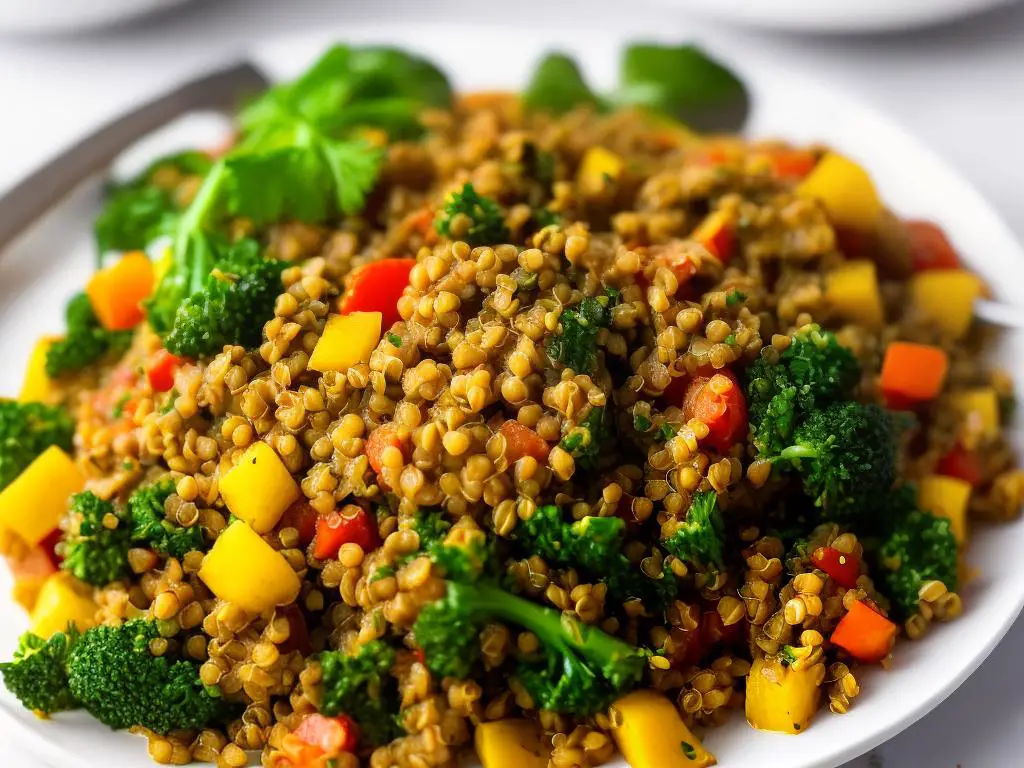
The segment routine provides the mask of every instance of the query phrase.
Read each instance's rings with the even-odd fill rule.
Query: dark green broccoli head
[[[154,484],[137,490],[129,497],[128,508],[130,519],[132,541],[144,543],[149,547],[162,554],[180,559],[184,557],[188,552],[205,550],[205,541],[201,528],[197,525],[186,527],[170,522],[165,516],[165,501],[175,490],[173,479],[167,478]]]
[[[183,300],[174,315],[173,325],[165,339],[165,346],[170,352],[184,357],[195,358],[218,353],[227,345],[238,345],[248,348],[256,347],[263,338],[263,325],[273,316],[274,302],[283,289],[281,275],[286,263],[266,258],[261,254],[259,244],[252,240],[243,240],[231,247],[204,279],[201,287]]]
[[[71,693],[94,717],[115,730],[141,726],[162,734],[179,729],[200,729],[224,719],[225,708],[215,689],[207,690],[200,680],[197,665],[191,662],[153,655],[149,649],[150,642],[160,636],[155,622],[135,618],[118,626],[99,626],[86,631],[72,648],[68,661],[68,680]]]
[[[478,194],[471,183],[466,183],[461,191],[450,194],[444,209],[435,222],[435,230],[442,236],[450,239],[461,240],[472,246],[495,245],[507,242],[510,236],[504,220],[504,213],[498,203],[490,198]],[[453,232],[452,227],[453,220],[460,215],[468,218],[469,226],[464,232],[460,231]]]
[[[882,585],[897,609],[897,613],[905,619],[918,612],[920,587],[927,581],[939,580],[951,591],[956,590],[958,579],[958,561],[957,542],[948,519],[917,509],[912,487],[905,486],[893,491],[894,503],[890,505],[888,522],[891,531],[883,541],[879,551],[879,561],[883,572]]]
[[[420,507],[414,516],[413,529],[418,534],[421,551],[427,552],[436,545],[442,544],[451,526],[445,517],[444,509],[438,508],[428,508]]]
[[[584,418],[560,441],[560,446],[574,457],[576,467],[585,470],[591,470],[595,468],[601,451],[611,438],[611,419],[607,418],[606,409],[602,407],[591,407]]]
[[[68,633],[58,632],[47,640],[28,632],[21,637],[12,662],[0,664],[0,676],[8,690],[28,709],[48,715],[56,712],[78,708],[78,704],[68,686],[66,665],[70,650],[78,638],[78,633],[72,628]]]
[[[889,492],[896,478],[896,443],[891,420],[886,411],[878,406],[847,402],[832,405],[823,410],[812,413],[795,429],[793,445],[782,450],[779,456],[797,469],[801,474],[805,492],[821,507],[827,518],[836,522],[851,522],[870,513]]]
[[[36,403],[21,403],[11,400],[0,400],[0,491],[10,484],[34,459],[51,446],[57,446],[67,452],[71,451],[75,423],[64,408]]]
[[[52,378],[80,370],[111,355],[121,354],[129,347],[133,331],[108,331],[101,326],[87,295],[83,292],[74,296],[69,302],[66,309],[66,332],[64,337],[51,345],[46,355],[46,374]]]
[[[374,640],[360,647],[354,655],[348,655],[341,651],[326,651],[319,656],[322,673],[322,702],[319,711],[328,716],[346,714],[358,723],[362,741],[369,746],[377,746],[387,743],[401,734],[397,719],[400,705],[396,679],[389,674],[396,661],[396,651],[382,640]]]
[[[860,366],[850,351],[838,343],[833,334],[811,324],[793,335],[790,344],[775,364],[759,358],[747,372],[747,402],[754,444],[762,454],[774,455],[789,444],[797,421],[833,402],[850,399],[860,377]]]
[[[681,522],[675,532],[662,541],[665,549],[690,566],[699,570],[720,571],[724,566],[724,522],[717,503],[717,494],[713,491],[695,494],[685,520]]]
[[[75,527],[65,540],[65,556],[62,567],[84,582],[97,586],[103,586],[128,575],[127,552],[131,542],[128,522],[112,503],[100,498],[89,490],[72,496],[70,510],[71,518]],[[113,529],[106,524],[112,521],[117,523]]]
[[[577,305],[564,309],[560,318],[561,331],[547,339],[546,348],[549,356],[577,373],[593,374],[597,361],[597,341],[600,330],[611,325],[611,309],[617,304],[619,295],[615,289],[607,289],[603,295],[595,297],[586,297]]]

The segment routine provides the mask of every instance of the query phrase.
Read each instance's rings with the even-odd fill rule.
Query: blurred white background
[[[1024,135],[1024,5],[1019,4],[946,26],[872,36],[801,36],[731,28],[642,0],[517,0],[511,4],[483,0],[194,0],[114,28],[56,37],[0,35],[0,99],[3,109],[0,190],[8,186],[86,130],[209,64],[242,53],[248,43],[284,34],[335,28],[342,37],[346,24],[385,21],[495,24],[494,56],[515,56],[501,45],[501,27],[564,29],[568,37],[580,26],[619,30],[624,38],[677,32],[680,39],[708,40],[721,47],[746,46],[849,91],[886,112],[946,158],[998,208],[1020,238],[1024,238],[1024,207],[1020,193],[1020,137]],[[1024,678],[1024,622],[1020,622],[979,672],[939,709],[891,742],[848,768],[1007,768],[1023,764],[1024,700],[1019,694]],[[42,763],[19,747],[16,735],[0,732],[0,766],[34,766]]]

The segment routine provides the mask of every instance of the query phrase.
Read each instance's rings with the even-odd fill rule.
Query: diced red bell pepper
[[[728,215],[722,211],[714,211],[706,216],[693,232],[691,238],[699,242],[714,256],[721,262],[726,263],[732,259],[735,240],[735,230]]]
[[[531,456],[542,464],[547,461],[551,446],[533,430],[514,419],[508,419],[502,423],[499,430],[506,440],[506,457],[511,464],[526,456]]]
[[[293,733],[302,741],[321,750],[326,758],[334,758],[345,752],[352,752],[358,744],[358,729],[354,721],[346,715],[340,715],[333,717],[327,717],[317,713],[313,713],[306,716]]]
[[[960,265],[960,258],[942,229],[933,222],[914,220],[904,222],[910,237],[911,262],[915,272],[929,270],[958,269]]]
[[[55,528],[41,540],[38,546],[45,554],[55,568],[59,568],[62,562],[63,558],[56,553],[56,545],[63,539],[63,533],[59,528]]]
[[[146,372],[151,388],[156,392],[168,392],[174,387],[174,376],[178,368],[182,364],[183,360],[164,349],[160,349],[152,358],[147,365]]]
[[[379,476],[383,467],[382,456],[387,447],[397,447],[405,456],[408,449],[408,443],[400,436],[398,426],[392,422],[388,422],[379,426],[372,431],[366,441],[364,449],[371,467]]]
[[[698,374],[691,379],[683,401],[683,410],[687,419],[696,418],[708,425],[709,433],[702,442],[724,453],[745,436],[748,424],[746,402],[740,385],[734,373],[726,368],[707,376]]]
[[[670,629],[673,651],[669,658],[673,668],[683,668],[697,665],[702,657],[705,647],[702,638],[701,625],[691,630],[684,629],[680,627],[674,627]]]
[[[943,475],[960,479],[968,483],[975,488],[981,485],[984,475],[981,461],[977,454],[968,450],[958,443],[944,456],[940,459],[937,465],[937,473]]]
[[[815,567],[823,571],[840,585],[847,588],[852,588],[856,586],[857,579],[860,574],[860,559],[856,556],[843,553],[832,547],[819,547],[812,552],[811,560]]]
[[[381,329],[387,332],[401,317],[397,308],[397,303],[409,281],[410,273],[417,260],[409,258],[391,258],[365,264],[352,272],[346,282],[345,291],[339,302],[339,311],[343,314],[355,312],[380,312],[382,316]]]
[[[300,544],[305,548],[314,538],[319,517],[319,513],[305,500],[300,500],[295,502],[286,509],[279,524],[279,528],[291,527],[298,531]]]
[[[58,568],[41,544],[31,548],[26,555],[16,560],[10,557],[6,558],[13,577],[17,579],[39,577],[44,577],[56,572]]]
[[[317,519],[316,531],[312,546],[314,557],[323,560],[336,557],[342,545],[349,543],[356,543],[365,551],[370,551],[380,546],[380,540],[376,520],[372,514],[362,507],[354,504],[348,504]]]
[[[806,177],[814,168],[817,163],[817,157],[811,150],[787,148],[769,151],[767,154],[772,168],[773,175],[778,178],[796,180]]]
[[[742,620],[730,625],[725,625],[716,605],[703,612],[700,629],[703,647],[709,649],[717,645],[733,646],[743,641],[746,620]]]
[[[899,630],[898,626],[862,601],[856,601],[834,630],[830,638],[833,644],[847,651],[852,656],[863,663],[872,663],[879,662],[887,656],[891,649]]]

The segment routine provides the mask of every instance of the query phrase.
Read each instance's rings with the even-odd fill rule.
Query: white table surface
[[[643,0],[517,0],[513,3],[468,0],[194,0],[190,6],[125,27],[78,37],[0,38],[0,102],[3,106],[0,190],[42,162],[49,153],[72,142],[82,131],[210,62],[223,59],[253,40],[335,26],[341,35],[346,23],[399,19],[403,21],[467,21],[571,30],[582,24],[620,30],[625,38],[678,30],[680,39],[705,39],[721,45],[743,45],[780,58],[856,94],[886,111],[947,158],[994,203],[1019,236],[1024,238],[1024,207],[1021,203],[1021,138],[1024,134],[1024,4],[942,28],[872,37],[836,38],[765,34],[714,25],[683,13],[647,6]],[[930,715],[892,741],[843,768],[1004,768],[1024,764],[1024,664],[1024,621],[1020,621],[983,667],[954,695]],[[0,766],[44,766],[38,759],[18,746],[16,734],[0,733]]]

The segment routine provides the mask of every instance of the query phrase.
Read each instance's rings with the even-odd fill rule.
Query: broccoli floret
[[[142,542],[159,553],[181,559],[189,552],[204,549],[205,542],[201,528],[197,525],[185,527],[173,523],[166,519],[164,505],[166,500],[175,490],[175,485],[172,479],[168,478],[149,486],[135,491],[128,500],[128,507],[131,523],[131,539],[136,542]]]
[[[657,579],[649,577],[622,553],[622,547],[625,536],[625,523],[621,518],[588,516],[573,522],[567,521],[558,506],[544,505],[536,509],[531,517],[517,525],[515,537],[526,552],[538,555],[550,565],[578,569],[607,584],[609,593],[618,604],[639,599],[647,609],[661,611],[676,598],[678,588],[674,574],[667,568]]]
[[[420,550],[426,552],[430,551],[433,547],[442,544],[452,525],[445,518],[443,509],[423,507],[417,509],[414,519],[413,528],[419,536]]]
[[[577,305],[563,310],[560,319],[561,331],[548,339],[546,347],[549,356],[577,373],[593,374],[597,359],[597,339],[600,329],[609,327],[611,323],[611,309],[617,303],[618,291],[609,292],[597,297],[586,297]]]
[[[74,429],[73,420],[64,408],[36,403],[21,403],[11,400],[0,400],[0,491],[10,484],[34,459],[51,446],[57,446],[67,452],[71,452]]]
[[[587,715],[602,710],[619,695],[639,684],[647,657],[643,651],[597,629],[580,623],[554,610],[515,596],[489,582],[465,583],[448,580],[444,597],[423,607],[414,626],[414,638],[424,652],[428,668],[438,676],[467,677],[480,654],[479,632],[489,623],[496,621],[507,622],[531,631],[540,639],[542,647],[535,659],[523,659],[515,672],[538,708],[570,714]]]
[[[0,673],[7,688],[27,709],[46,714],[77,708],[78,704],[68,686],[66,664],[71,648],[77,640],[78,635],[72,627],[69,633],[58,632],[48,640],[31,633],[26,633],[20,638],[18,648],[11,662],[0,664]]]
[[[780,452],[778,457],[799,469],[805,491],[823,511],[828,519],[841,523],[854,521],[879,504],[879,500],[889,493],[896,478],[896,443],[891,420],[886,411],[878,406],[846,402],[834,404],[823,410],[812,413],[794,431],[794,443]]]
[[[746,391],[753,443],[761,453],[774,454],[789,444],[796,425],[802,418],[835,402],[849,399],[860,377],[860,367],[852,353],[838,342],[833,334],[811,324],[793,335],[790,344],[774,364],[760,358],[748,370]]]
[[[662,541],[665,549],[692,567],[702,570],[720,571],[724,566],[724,522],[717,503],[717,495],[713,490],[696,494],[693,499],[686,518],[670,536]]]
[[[606,418],[606,409],[602,407],[592,407],[582,421],[567,434],[560,442],[560,446],[574,457],[576,467],[586,470],[593,470],[596,466],[598,457],[604,444],[610,439],[610,419]]]
[[[879,548],[879,560],[883,573],[882,581],[886,592],[897,608],[900,614],[905,620],[919,611],[919,590],[926,581],[939,580],[951,591],[956,590],[958,578],[958,562],[957,543],[948,519],[917,509],[912,486],[904,486],[895,490],[888,511],[889,532]]]
[[[67,665],[69,686],[72,694],[94,717],[115,730],[141,726],[162,734],[178,729],[200,729],[224,718],[225,708],[219,696],[206,689],[199,677],[197,665],[189,661],[152,655],[148,644],[160,636],[156,622],[135,618],[118,626],[99,626],[85,632],[71,650]]]
[[[90,491],[75,494],[71,499],[70,513],[74,527],[66,539],[65,558],[61,566],[82,581],[97,586],[103,586],[128,575],[127,551],[130,546],[130,532],[128,522],[112,503],[100,498]],[[105,520],[116,520],[116,527],[107,527]]]
[[[358,724],[361,737],[367,746],[380,746],[399,736],[401,732],[396,716],[399,710],[399,700],[396,679],[389,674],[396,661],[396,651],[384,641],[374,640],[360,647],[356,654],[348,655],[341,651],[328,651],[320,655],[322,674],[322,702],[319,710],[324,714],[332,717],[343,713],[353,718]]]
[[[254,240],[243,240],[231,248],[204,279],[200,288],[184,299],[174,315],[173,325],[164,342],[169,352],[193,359],[220,352],[225,345],[238,345],[248,348],[257,346],[261,342],[264,323],[273,316],[274,303],[282,290],[281,273],[286,265],[283,261],[265,258]]]
[[[81,370],[111,354],[122,354],[131,343],[132,331],[109,331],[103,328],[95,314],[88,296],[84,292],[76,295],[69,302],[66,309],[66,335],[51,345],[46,355],[46,372],[52,379],[67,373]]]
[[[441,236],[451,239],[463,240],[471,246],[494,245],[507,242],[510,236],[504,220],[504,214],[498,203],[490,198],[478,194],[471,183],[466,183],[461,191],[451,194],[442,213],[435,222],[435,229]],[[460,214],[469,219],[469,227],[463,231],[459,229],[453,232],[452,227],[453,220]]]

